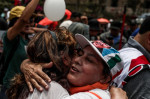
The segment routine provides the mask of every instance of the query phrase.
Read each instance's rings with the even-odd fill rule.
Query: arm
[[[8,30],[7,36],[9,40],[11,40],[17,36],[22,30],[27,23],[28,25],[29,20],[33,13],[39,1],[40,0],[31,0],[31,1],[26,7],[21,16],[14,25],[10,28]]]
[[[52,67],[53,63],[52,62],[48,63],[42,63],[36,64],[38,63],[33,63],[28,59],[27,59],[23,61],[20,68],[21,68],[21,70],[23,73],[25,77],[26,82],[29,88],[30,92],[33,92],[33,88],[32,85],[36,88],[38,89],[36,90],[43,91],[43,87],[42,89],[41,85],[46,89],[48,89],[49,86],[47,85],[46,81],[49,82],[51,81],[48,75],[43,72],[42,69],[43,68],[48,68]]]

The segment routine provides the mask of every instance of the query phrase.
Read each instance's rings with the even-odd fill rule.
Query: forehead
[[[96,59],[97,60],[101,60],[100,56],[95,52],[91,46],[88,45],[83,48],[84,54],[90,57],[92,57]]]

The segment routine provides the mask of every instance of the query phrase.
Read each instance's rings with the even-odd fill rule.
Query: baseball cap
[[[76,34],[75,37],[76,40],[82,48],[86,47],[88,45],[92,47],[94,51],[98,54],[101,59],[102,57],[102,60],[106,63],[109,68],[112,75],[112,80],[121,73],[121,72],[123,68],[123,62],[120,56],[119,52],[110,46],[106,44],[99,40],[93,41],[89,41],[87,38],[80,34]]]
[[[25,8],[24,6],[17,6],[13,7],[10,11],[10,15],[9,20],[10,20],[16,17],[20,17]]]

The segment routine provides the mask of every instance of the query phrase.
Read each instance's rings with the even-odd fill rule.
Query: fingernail
[[[43,88],[38,89],[41,91],[43,91]]]
[[[30,90],[30,93],[33,93],[33,90]]]
[[[50,83],[51,81],[49,78],[48,82]]]
[[[45,89],[48,89],[50,87],[47,85],[46,84]]]

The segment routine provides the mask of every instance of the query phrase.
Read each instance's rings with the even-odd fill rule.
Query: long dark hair
[[[52,32],[56,34],[56,38],[53,37],[51,31],[47,30],[37,34],[32,38],[28,45],[27,49],[27,53],[29,58],[32,62],[39,63],[47,63],[51,61],[53,61],[54,65],[56,65],[49,69],[44,69],[44,72],[48,74],[52,80],[56,81],[57,82],[63,86],[64,88],[68,90],[69,89],[69,85],[67,80],[66,78],[67,72],[68,74],[69,67],[65,66],[65,65],[62,60],[61,54],[60,56],[60,51],[67,51],[64,55],[67,53],[70,57],[73,53],[72,50],[73,50],[76,44],[75,40],[71,33],[66,29],[63,27],[58,29],[54,32]],[[12,84],[10,88],[7,90],[7,94],[9,99],[24,99],[28,96],[29,92],[25,79],[23,75],[17,74],[12,80]]]

